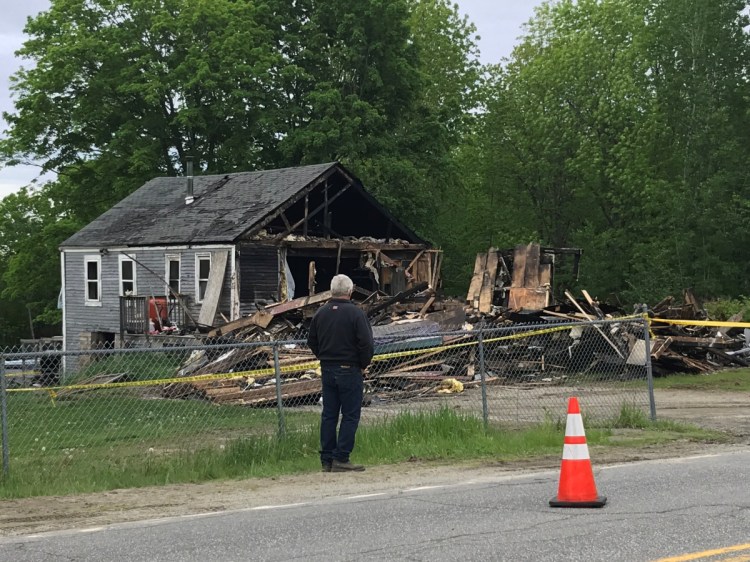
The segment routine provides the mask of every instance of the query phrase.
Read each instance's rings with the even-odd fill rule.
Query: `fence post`
[[[0,414],[2,430],[2,453],[3,475],[6,478],[9,474],[9,454],[8,433],[7,410],[7,383],[5,367],[5,356],[0,353]]]
[[[278,416],[278,437],[283,438],[286,432],[286,428],[284,416],[281,383],[281,372],[279,362],[278,342],[274,342],[273,347],[274,366]]]
[[[487,395],[486,382],[485,361],[483,339],[483,327],[480,326],[478,334],[479,363],[482,394],[483,420],[485,431],[488,427],[488,412]]]
[[[644,328],[644,337],[646,361],[646,369],[650,407],[650,417],[651,421],[656,421],[656,408],[654,392],[653,377],[651,357],[650,326],[648,318],[644,316],[643,320]]]

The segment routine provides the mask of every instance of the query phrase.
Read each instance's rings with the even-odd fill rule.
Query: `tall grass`
[[[557,426],[547,423],[522,429],[512,429],[492,425],[485,430],[481,417],[458,413],[448,407],[430,412],[405,412],[363,428],[358,432],[356,454],[357,460],[364,462],[392,463],[407,460],[444,460],[500,458],[509,459],[530,456],[541,456],[555,452],[561,447],[561,434]]]
[[[707,373],[693,374],[671,375],[654,379],[654,386],[656,389],[691,390],[710,390],[736,392],[750,392],[750,368],[739,368]]]
[[[172,378],[187,357],[186,352],[177,350],[161,353],[147,352],[121,353],[115,352],[111,354],[94,356],[92,360],[74,374],[69,374],[65,380],[65,384],[74,384],[83,382],[97,375],[112,374],[122,374],[124,380],[133,381],[156,380]]]
[[[12,449],[10,477],[0,480],[0,497],[6,498],[90,492],[122,488],[227,479],[271,476],[319,470],[318,414],[311,412],[286,415],[288,431],[281,438],[275,433],[274,412],[240,408],[227,410],[209,405],[207,412],[225,417],[215,419],[210,431],[196,432],[180,439],[166,430],[146,440],[136,439],[138,422],[106,436],[93,427],[86,446],[58,446],[47,449],[36,440],[29,447]],[[481,418],[444,408],[428,412],[405,412],[360,427],[353,460],[370,465],[391,464],[415,460],[449,462],[473,460],[505,461],[560,456],[565,427],[556,422],[516,429],[494,426],[485,428]],[[587,442],[595,446],[627,444],[627,438],[638,444],[658,442],[675,437],[671,434],[640,435],[612,441],[616,427],[640,427],[653,431],[652,423],[624,406],[619,417],[607,424],[587,426]],[[706,438],[706,433],[686,429],[680,437]],[[197,411],[205,404],[188,404]]]

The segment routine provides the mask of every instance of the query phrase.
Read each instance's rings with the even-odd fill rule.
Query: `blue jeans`
[[[358,366],[335,365],[322,365],[322,392],[323,408],[321,418],[320,436],[321,446],[320,454],[321,462],[326,464],[335,460],[347,463],[354,447],[356,433],[360,418],[364,386],[362,371]],[[337,437],[337,429],[340,414],[341,421]]]

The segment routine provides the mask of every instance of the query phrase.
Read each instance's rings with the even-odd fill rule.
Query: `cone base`
[[[599,496],[592,500],[582,501],[564,501],[554,498],[548,502],[551,507],[576,508],[601,508],[606,504],[607,498],[604,496]]]

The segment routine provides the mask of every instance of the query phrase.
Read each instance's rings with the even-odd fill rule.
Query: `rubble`
[[[166,385],[161,393],[167,398],[199,398],[218,403],[228,403],[259,407],[276,405],[275,365],[277,360],[282,380],[282,398],[286,403],[298,405],[314,403],[320,398],[320,375],[314,355],[304,346],[289,344],[280,346],[275,360],[271,341],[303,339],[310,320],[317,309],[331,298],[330,291],[278,303],[271,303],[253,314],[216,328],[207,334],[207,341],[218,348],[210,353],[197,351],[178,369],[177,378],[226,373],[227,378],[191,381]],[[425,281],[391,296],[356,287],[352,299],[365,311],[373,326],[377,354],[391,353],[437,347],[456,339],[437,334],[459,328],[465,320],[462,303],[441,300]],[[430,362],[423,359],[431,353],[426,353],[417,359],[406,356],[402,362],[392,360],[373,363],[366,374],[370,391],[386,389],[402,397],[426,385],[436,388],[445,377],[443,373],[449,369],[443,357],[434,357]],[[257,374],[250,381],[243,373],[252,371]],[[231,344],[251,344],[247,347],[231,347]],[[222,354],[222,344],[227,346]]]
[[[724,368],[750,366],[750,330],[712,325],[737,323],[742,318],[733,318],[727,323],[711,322],[699,302],[690,290],[685,290],[683,296],[684,304],[675,305],[673,296],[665,298],[654,306],[640,305],[630,315],[644,314],[649,318],[652,372],[654,376],[663,376],[675,373],[705,373]],[[629,316],[628,312],[596,301],[583,289],[581,299],[576,299],[569,291],[565,292],[567,302],[537,310],[520,313],[511,309],[493,310],[492,323],[503,325],[539,322],[590,322],[594,320],[611,320]],[[635,366],[643,363],[645,344],[641,330],[633,331],[612,330],[613,334],[606,331],[604,326],[594,326],[598,335],[589,334],[587,338],[598,337],[601,341],[595,344],[591,343],[584,348],[609,349],[607,354],[602,352],[598,361]]]
[[[356,287],[352,299],[365,311],[373,326],[376,359],[365,373],[369,400],[391,401],[446,394],[457,394],[482,384],[480,377],[483,365],[485,384],[512,384],[539,385],[561,383],[571,376],[638,378],[645,376],[646,352],[643,325],[633,320],[646,315],[651,321],[650,353],[653,375],[661,376],[673,373],[703,373],[727,367],[750,366],[750,330],[680,323],[707,321],[707,316],[700,303],[688,289],[683,293],[684,304],[677,305],[670,296],[653,306],[639,305],[629,312],[596,300],[584,289],[579,297],[564,290],[565,301],[553,302],[554,259],[560,255],[572,255],[575,261],[573,271],[576,276],[581,250],[545,248],[532,244],[505,251],[491,250],[478,256],[466,303],[445,298],[427,282],[416,283],[394,295]],[[305,345],[285,344],[274,350],[271,342],[303,339],[314,312],[332,297],[328,291],[265,306],[248,316],[212,329],[206,342],[217,346],[210,351],[195,352],[175,376],[180,377],[226,374],[226,377],[169,384],[163,388],[163,395],[172,398],[200,398],[217,403],[264,407],[276,405],[278,391],[285,405],[316,404],[321,396],[320,372],[315,357]],[[478,357],[477,328],[482,327],[483,355]],[[283,382],[277,390],[277,372]],[[231,344],[248,344],[232,349]],[[609,322],[591,325],[596,320]]]
[[[670,296],[663,300],[647,312],[652,319],[651,328],[654,338],[651,354],[654,375],[664,375],[676,372],[695,373],[703,373],[731,367],[750,367],[750,330],[723,326],[679,323],[683,321],[711,323],[700,303],[689,289],[683,292],[683,305],[674,304],[674,298]],[[739,322],[742,318],[736,317],[730,319],[727,324]]]
[[[577,279],[582,250],[574,248],[546,248],[534,243],[508,250],[491,249],[477,255],[474,273],[466,299],[470,321],[503,324],[564,321],[573,322],[586,322],[625,317],[628,312],[594,300],[586,290],[581,291],[582,299],[575,298],[569,291],[565,291],[566,302],[552,305],[555,265],[558,256],[573,256],[572,274]],[[653,338],[651,345],[652,368],[654,375],[659,376],[680,372],[694,373],[711,371],[728,367],[750,366],[750,333],[735,329],[720,329],[716,326],[682,325],[665,321],[707,321],[708,317],[700,302],[690,290],[684,290],[682,304],[677,305],[673,296],[668,296],[652,307],[641,304],[636,312],[647,313],[650,319]],[[628,338],[629,342],[613,341],[611,336],[596,328],[602,339],[617,358],[610,358],[614,363],[624,359],[627,364],[634,364],[634,346],[642,345],[641,355],[645,350],[645,344]]]

